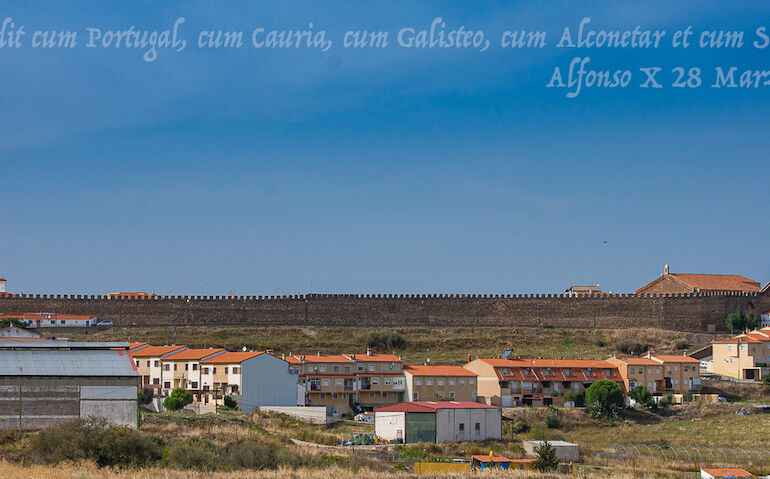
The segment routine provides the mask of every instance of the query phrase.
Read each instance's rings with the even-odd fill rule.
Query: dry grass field
[[[193,347],[224,347],[231,350],[238,350],[244,347],[251,350],[273,349],[277,354],[323,352],[327,353],[362,352],[369,344],[378,352],[398,352],[409,363],[423,363],[429,357],[433,363],[463,364],[469,356],[494,357],[511,348],[514,355],[529,357],[551,357],[603,359],[615,354],[640,353],[650,349],[658,353],[678,353],[706,345],[715,338],[714,334],[667,331],[656,329],[610,329],[606,330],[490,327],[447,328],[439,327],[411,327],[376,330],[369,328],[339,327],[286,327],[188,327],[166,328],[113,328],[95,333],[72,335],[72,340],[146,342],[157,345],[170,344],[183,344]],[[395,336],[403,340],[403,344],[391,347],[382,337]]]

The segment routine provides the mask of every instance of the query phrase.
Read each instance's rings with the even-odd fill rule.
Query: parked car
[[[97,323],[97,326],[113,326],[113,322],[110,320],[105,320]]]

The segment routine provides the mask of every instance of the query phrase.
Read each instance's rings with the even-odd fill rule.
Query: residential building
[[[431,442],[482,441],[488,439],[502,439],[500,408],[472,402],[442,401],[413,401],[374,408],[375,420],[375,434],[387,440],[395,440],[408,443]]]
[[[166,357],[178,352],[188,349],[186,346],[151,346],[141,343],[134,348],[130,348],[130,353],[135,363],[140,379],[140,385],[142,388],[147,387],[152,387],[155,395],[160,395],[162,387],[161,375],[162,371],[162,360]]]
[[[30,328],[61,328],[84,327],[86,328],[96,326],[99,318],[89,315],[74,315],[50,313],[10,313],[6,314],[0,314],[0,319],[18,319],[26,323]]]
[[[193,397],[196,402],[201,402],[202,398],[201,375],[201,361],[226,353],[225,349],[219,348],[217,349],[184,349],[165,356],[161,361],[161,374],[162,396],[168,396],[174,389],[181,388],[185,389],[192,393]]]
[[[609,296],[613,294],[610,292],[603,292],[599,285],[592,285],[584,286],[574,285],[564,291],[571,297],[582,296]]]
[[[667,394],[680,394],[687,398],[692,394],[700,391],[701,384],[700,379],[700,360],[691,357],[679,355],[648,355],[647,357],[637,358],[611,358],[607,361],[616,365],[625,385],[625,390],[630,391],[643,384],[653,395],[661,396]]]
[[[0,424],[0,430],[37,430],[53,426],[59,423],[92,416],[105,418],[110,425],[137,427],[137,389],[139,377],[127,349],[128,343],[117,343],[5,342],[0,338],[0,404],[4,405]],[[64,441],[70,438],[60,438]]]
[[[3,297],[11,297],[15,296],[15,295],[7,291],[6,287],[7,281],[5,278],[0,278],[0,298]]]
[[[355,411],[371,410],[375,407],[404,401],[405,382],[402,370],[403,362],[399,357],[391,354],[373,354],[369,349],[365,355],[346,354],[336,355],[290,355],[285,358],[292,366],[296,367],[299,374],[299,380],[305,391],[304,405],[313,406],[328,406],[333,414],[339,415]]]
[[[477,389],[476,384],[477,374],[459,366],[410,365],[403,367],[406,391],[405,400],[410,401],[449,400],[458,401],[470,401],[475,402],[477,398]]]
[[[634,294],[675,294],[709,292],[752,293],[761,291],[761,282],[739,275],[669,273],[669,268],[666,264],[663,275],[636,290]]]
[[[489,405],[507,407],[527,405],[540,406],[553,404],[555,398],[560,397],[566,391],[582,394],[593,382],[605,379],[613,381],[624,387],[624,382],[615,365],[609,362],[600,360],[520,359],[480,358],[467,363],[464,367],[478,375],[477,396],[479,401]]]
[[[712,346],[713,368],[714,373],[735,378],[759,380],[765,375],[770,373],[770,326],[746,333],[740,334],[731,338],[713,341]]]
[[[239,409],[247,413],[258,406],[297,406],[298,372],[296,368],[291,368],[288,362],[265,352],[225,352],[201,361],[202,403],[224,405],[224,396],[230,396],[238,403]]]
[[[760,323],[759,327],[762,328],[770,327],[770,311],[767,311],[760,314]]]

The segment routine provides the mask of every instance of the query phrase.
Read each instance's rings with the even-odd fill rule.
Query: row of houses
[[[99,322],[97,317],[92,315],[78,315],[51,313],[39,312],[41,313],[14,313],[0,314],[0,320],[17,320],[24,323],[30,328],[87,328],[97,326]]]

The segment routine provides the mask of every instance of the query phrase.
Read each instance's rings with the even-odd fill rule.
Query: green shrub
[[[405,348],[407,344],[407,342],[401,335],[394,331],[380,330],[376,330],[368,333],[366,338],[367,346],[375,351],[386,352],[394,350],[401,350]]]
[[[558,461],[555,449],[546,441],[535,449],[535,453],[537,457],[533,464],[535,469],[541,472],[555,471],[558,467]]]
[[[193,403],[193,398],[191,393],[185,389],[181,388],[178,388],[173,390],[171,394],[163,401],[163,405],[166,410],[173,411],[179,410],[188,404]]]
[[[596,345],[598,347],[604,347],[606,346],[606,342],[604,338],[599,337],[594,340],[594,345]]]
[[[644,406],[649,408],[654,407],[655,403],[651,394],[649,390],[645,386],[641,385],[630,391],[628,395],[632,399],[633,399]]]
[[[579,394],[569,390],[566,390],[563,395],[563,402],[573,402],[576,407],[585,407],[585,397],[583,394]]]
[[[586,407],[593,417],[617,417],[617,409],[623,406],[623,393],[617,383],[607,380],[602,380],[594,382],[586,391],[585,396]]]
[[[624,342],[619,345],[618,348],[622,353],[632,355],[638,355],[647,352],[649,349],[649,345],[647,344],[636,342]]]
[[[559,428],[561,424],[558,415],[558,407],[551,405],[548,410],[545,416],[545,423],[548,428]]]
[[[43,462],[54,463],[65,461],[91,460],[101,467],[108,466],[145,466],[161,458],[161,447],[135,430],[124,427],[109,427],[104,419],[88,418],[60,424],[40,432],[31,439],[32,452]]]
[[[225,395],[227,396],[224,396],[223,401],[225,407],[233,409],[237,409],[238,405],[236,401],[230,396]]]
[[[191,438],[182,442],[171,445],[167,447],[163,454],[163,459],[166,464],[172,467],[183,469],[214,470],[221,464],[219,457],[220,450],[208,441],[198,438]]]

